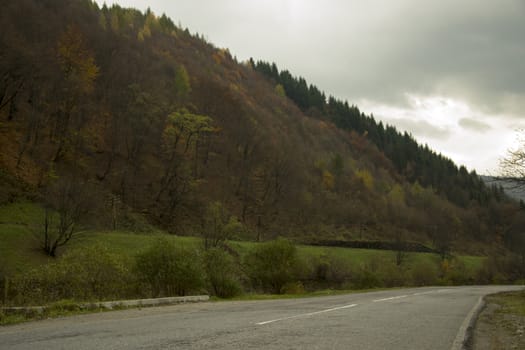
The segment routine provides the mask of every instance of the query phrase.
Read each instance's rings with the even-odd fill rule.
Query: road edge
[[[480,296],[477,302],[467,315],[460,327],[460,328],[452,345],[451,350],[466,350],[470,348],[472,335],[475,324],[480,314],[486,305],[485,301],[484,296]]]
[[[129,300],[124,300],[100,302],[84,303],[79,303],[77,304],[80,309],[88,309],[103,308],[111,310],[116,308],[125,307],[159,306],[183,303],[187,303],[204,302],[209,301],[209,295],[199,295],[195,296],[170,297],[158,298],[141,299]],[[31,312],[42,313],[52,306],[46,306],[18,307],[6,307],[0,308],[1,311],[6,312]]]

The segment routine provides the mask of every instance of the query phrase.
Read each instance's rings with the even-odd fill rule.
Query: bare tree
[[[506,156],[500,160],[500,177],[504,180],[510,183],[517,188],[525,188],[525,137],[522,136],[519,141],[520,145],[514,149],[509,149]]]
[[[67,244],[80,230],[80,224],[87,216],[93,207],[91,196],[93,192],[89,185],[72,178],[59,178],[49,185],[45,192],[45,199],[47,203],[45,207],[43,222],[37,233],[42,248],[47,255],[55,257],[58,248]]]
[[[231,239],[234,235],[242,230],[242,225],[235,217],[230,215],[225,207],[219,202],[214,202],[209,204],[203,217],[201,222],[202,230],[202,234],[204,239],[205,249],[220,247],[226,240]]]

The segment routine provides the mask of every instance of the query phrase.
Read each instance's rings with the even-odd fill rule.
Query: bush
[[[454,258],[452,259],[446,259],[441,262],[441,275],[442,284],[449,285],[462,285],[471,284],[475,281],[474,277],[469,274],[465,265],[461,260]]]
[[[353,288],[358,289],[370,289],[380,287],[383,285],[377,273],[374,272],[370,267],[365,265],[359,269],[355,271],[355,272],[351,280],[351,284]]]
[[[73,250],[69,252],[55,262],[44,265],[17,276],[13,280],[12,291],[15,295],[15,302],[22,304],[43,304],[64,299],[87,300],[96,299],[100,300],[124,297],[130,294],[133,280],[127,267],[129,264],[118,256],[110,252],[105,246],[99,244],[86,248]]]
[[[302,283],[297,281],[295,282],[289,282],[284,285],[281,289],[282,294],[303,294],[305,293],[305,289]]]
[[[205,268],[211,293],[222,298],[228,298],[233,297],[242,293],[242,290],[238,276],[239,276],[239,271],[232,256],[225,251],[219,248],[213,248],[207,250],[204,257],[205,263]]]
[[[153,297],[164,296],[185,295],[190,292],[199,291],[204,285],[203,277],[204,273],[198,252],[181,247],[175,246],[166,240],[162,239],[157,242],[145,252],[137,256],[136,263],[136,272],[141,282],[145,284],[149,289],[150,293]]]
[[[315,269],[315,278],[317,282],[336,288],[341,287],[342,285],[350,280],[353,273],[349,261],[339,256],[322,255],[316,264]]]
[[[294,281],[297,267],[297,249],[290,241],[283,239],[278,239],[273,241],[268,242],[258,245],[249,252],[246,257],[245,264],[249,276],[254,286],[262,288],[263,290],[278,294],[282,293],[283,286],[287,283]]]
[[[522,270],[521,260],[519,256],[511,254],[500,256],[492,256],[485,260],[480,270],[478,271],[477,282],[483,284],[488,284],[492,283],[497,284],[511,283],[521,279],[522,277],[521,268]]]
[[[72,300],[64,299],[66,300],[62,300],[52,303],[45,312],[50,313],[63,313],[69,311],[73,312],[82,310],[79,304],[73,300]]]
[[[412,281],[414,285],[419,286],[436,285],[438,281],[438,274],[439,276],[438,266],[434,263],[427,261],[422,261],[413,266],[411,271]]]
[[[410,279],[406,271],[403,267],[391,262],[387,262],[381,266],[379,270],[379,274],[381,282],[384,287],[397,287],[406,286],[410,284]]]

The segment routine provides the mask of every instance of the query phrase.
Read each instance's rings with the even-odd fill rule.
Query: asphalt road
[[[483,295],[505,290],[514,290],[518,287],[494,286],[477,287],[438,287],[395,290],[313,298],[262,301],[201,303],[101,313],[34,322],[0,328],[0,349],[161,349],[390,349],[430,349],[451,349],[464,330],[468,316]]]

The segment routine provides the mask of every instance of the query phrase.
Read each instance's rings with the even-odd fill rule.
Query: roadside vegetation
[[[54,258],[47,256],[34,236],[35,225],[44,214],[42,207],[28,202],[19,202],[0,207],[0,271],[2,275],[0,286],[2,305],[48,305],[65,300],[78,301],[94,301],[183,295],[204,293],[221,298],[244,297],[263,293],[271,295],[279,294],[302,295],[306,293],[330,293],[328,291],[434,285],[449,285],[487,283],[507,283],[512,281],[512,258],[496,259],[482,257],[451,255],[444,259],[438,254],[408,252],[400,264],[396,251],[298,245],[287,239],[278,239],[262,243],[228,240],[221,240],[212,246],[206,244],[206,238],[176,236],[153,230],[149,232],[136,233],[121,231],[90,231],[82,233]]]
[[[521,349],[525,348],[525,291],[508,292],[491,295],[485,298],[486,306],[477,321],[473,337],[473,342],[470,348],[474,350],[495,349]]]

